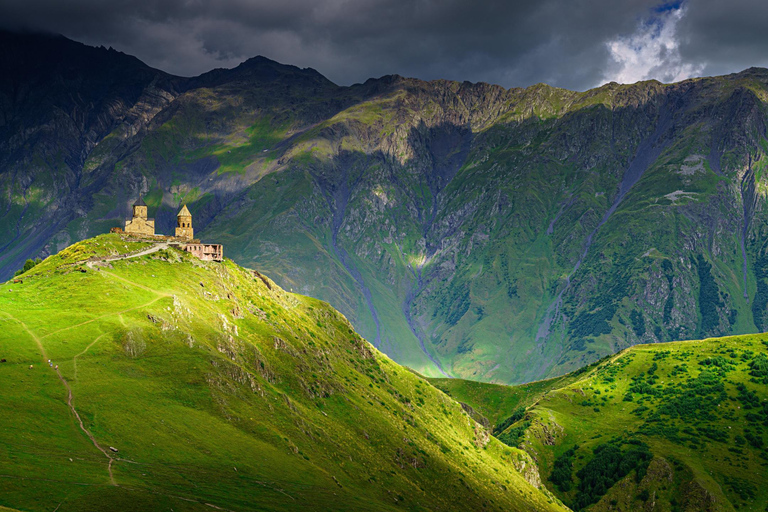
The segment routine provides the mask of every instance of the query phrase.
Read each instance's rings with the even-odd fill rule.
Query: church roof
[[[147,206],[142,197],[143,196],[139,196],[138,200],[135,202],[133,206]]]
[[[182,216],[190,216],[191,218],[191,214],[186,205],[184,205],[177,215],[177,217]]]

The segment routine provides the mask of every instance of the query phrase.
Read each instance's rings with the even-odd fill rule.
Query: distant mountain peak
[[[288,83],[301,83],[305,85],[313,84],[317,86],[330,87],[337,86],[316,70],[312,68],[300,68],[293,65],[283,64],[263,56],[258,55],[247,59],[234,68],[218,68],[191,79],[191,88],[219,86],[228,83],[243,82],[269,83],[281,81]]]

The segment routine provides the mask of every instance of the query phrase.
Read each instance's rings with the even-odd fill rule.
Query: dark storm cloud
[[[40,29],[60,33],[83,42],[115,47],[167,72],[192,76],[216,67],[229,67],[258,54],[286,63],[316,68],[335,82],[345,84],[392,73],[428,79],[443,78],[498,83],[508,87],[542,82],[580,90],[614,78],[677,77],[703,70],[724,72],[762,63],[765,43],[762,37],[766,17],[750,14],[754,9],[767,10],[759,1],[736,9],[733,4],[706,0],[691,0],[687,4],[642,0],[532,0],[505,2],[476,0],[290,0],[274,1],[224,0],[209,1],[195,0],[113,1],[95,0],[0,0],[0,25],[12,28]],[[671,19],[665,30],[652,32],[653,23],[661,27]],[[743,33],[736,24],[745,22],[750,29]],[[738,49],[742,57],[734,60],[730,52]]]
[[[724,74],[742,70],[751,66],[768,67],[768,3],[763,0],[740,0],[736,2],[725,2],[721,0],[696,0],[690,6],[679,25],[679,35],[681,43],[680,52],[683,58],[692,62],[703,62],[703,75]]]

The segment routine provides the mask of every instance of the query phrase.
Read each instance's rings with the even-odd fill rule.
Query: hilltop
[[[341,314],[317,299],[285,292],[266,276],[230,262],[206,262],[178,249],[153,247],[114,233],[78,242],[0,287],[0,386],[4,390],[0,423],[0,507],[29,511],[146,510],[424,510],[566,510],[545,490],[539,490],[536,468],[527,453],[498,442],[458,404],[417,375],[393,362],[362,338]]]
[[[768,327],[767,180],[768,70],[753,68],[727,76],[693,79],[673,84],[649,81],[628,85],[612,83],[581,93],[538,84],[524,89],[439,80],[429,82],[391,75],[346,87],[337,86],[314,71],[259,58],[192,78],[173,77],[113,50],[89,47],[63,38],[6,34],[0,37],[0,70],[8,79],[0,84],[0,276],[10,277],[27,259],[51,255],[77,241],[121,225],[134,201],[143,194],[161,232],[169,233],[180,205],[188,203],[199,237],[223,243],[232,259],[273,277],[280,286],[327,301],[343,313],[363,336],[395,360],[431,377],[452,376],[501,383],[519,383],[565,374],[631,345],[765,331]]]
[[[722,511],[745,510],[762,512],[768,509],[768,491],[765,487],[768,457],[768,335],[752,335],[633,347],[562,378],[512,388],[465,381],[432,381],[455,398],[494,419],[494,435],[510,445],[522,447],[537,461],[544,484],[574,510],[607,511]]]

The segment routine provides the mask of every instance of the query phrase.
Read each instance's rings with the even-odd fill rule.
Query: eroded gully
[[[743,284],[743,296],[749,304],[749,298],[747,286],[748,268],[746,249],[746,239],[756,203],[755,184],[752,156],[750,154],[749,158],[747,171],[742,179],[741,186],[741,190],[743,209],[743,215],[742,228],[740,234],[740,244],[742,256]]]
[[[572,276],[577,272],[587,255],[597,232],[611,217],[633,186],[637,183],[648,168],[661,154],[664,148],[664,144],[659,144],[661,137],[669,127],[673,117],[666,104],[660,114],[655,131],[639,145],[635,156],[624,175],[619,188],[619,192],[611,206],[606,212],[600,221],[587,237],[583,245],[580,255],[571,272],[566,276],[564,285],[553,302],[549,305],[538,328],[535,340],[537,343],[549,336],[553,322],[557,319],[562,305],[563,295],[570,288]]]
[[[438,196],[447,185],[455,176],[469,153],[471,138],[468,131],[460,140],[461,148],[457,159],[453,164],[437,165],[435,176],[430,179],[428,184],[430,189],[432,201],[429,211],[429,217],[424,220],[423,211],[418,205],[417,207],[419,218],[422,224],[422,237],[425,242],[437,216],[438,204]],[[427,346],[426,335],[421,327],[413,317],[411,308],[416,296],[423,288],[423,267],[424,261],[419,266],[412,269],[414,282],[409,288],[402,304],[402,312],[411,331],[418,341],[421,350],[443,376],[451,378],[454,377],[444,369],[439,359],[431,354]],[[434,250],[427,249],[427,258],[434,256]]]
[[[362,292],[376,329],[376,336],[373,342],[374,346],[379,348],[381,344],[381,328],[377,312],[372,299],[372,295],[363,278],[361,273],[354,264],[345,249],[339,245],[337,240],[344,218],[344,214],[346,210],[350,196],[350,188],[348,184],[347,176],[344,175],[330,197],[326,193],[326,198],[333,213],[332,222],[332,228],[331,249],[335,256],[345,269],[353,278]]]

